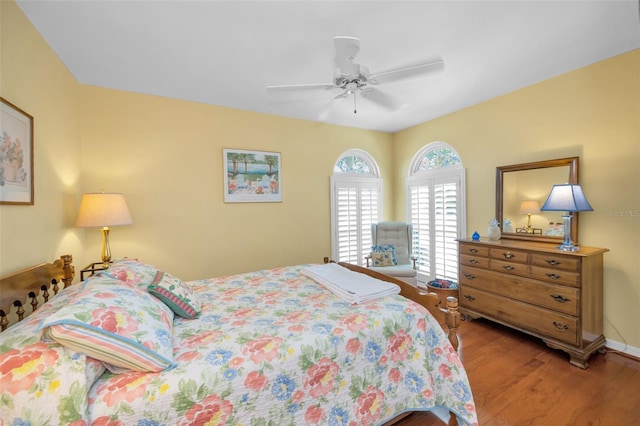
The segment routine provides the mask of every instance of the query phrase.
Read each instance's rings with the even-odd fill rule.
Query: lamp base
[[[103,264],[104,269],[108,269],[111,259],[111,255],[109,241],[109,236],[110,230],[108,226],[106,226],[101,229],[103,237],[102,249],[101,252],[101,257]]]
[[[575,244],[570,243],[568,244],[564,243],[556,247],[559,250],[569,252],[574,252],[579,251],[579,246],[573,245]]]
[[[570,225],[571,217],[568,213],[567,215],[563,215],[564,229],[564,234],[563,243],[556,248],[560,250],[568,252],[574,252],[579,251],[579,247],[573,244],[570,233]]]

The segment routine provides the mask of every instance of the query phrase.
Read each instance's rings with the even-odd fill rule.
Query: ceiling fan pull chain
[[[353,92],[354,98],[354,114],[358,113],[357,112],[356,97],[356,93],[355,91]]]

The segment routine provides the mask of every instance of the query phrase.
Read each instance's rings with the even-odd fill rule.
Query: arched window
[[[377,164],[369,154],[361,150],[354,149],[344,152],[336,161],[331,179],[331,195],[332,255],[334,260],[347,262],[359,265],[365,265],[365,257],[371,251],[371,225],[378,222],[382,214],[382,183]]]
[[[407,180],[408,208],[408,221],[412,223],[414,231],[413,246],[413,254],[418,256],[417,264],[419,281],[429,281],[436,278],[458,280],[458,253],[456,239],[466,236],[465,175],[460,157],[453,147],[443,142],[433,142],[422,148],[413,158]]]

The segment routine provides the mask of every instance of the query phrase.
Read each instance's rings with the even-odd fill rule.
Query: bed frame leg
[[[448,331],[448,336],[454,348],[457,350],[459,346],[457,331],[459,327],[461,319],[458,310],[458,306],[459,304],[458,299],[452,296],[446,298],[447,315],[445,317],[445,323],[447,327]]]

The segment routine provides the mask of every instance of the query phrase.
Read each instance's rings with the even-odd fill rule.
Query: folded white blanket
[[[340,298],[353,304],[357,304],[389,295],[400,294],[400,288],[397,284],[390,283],[359,273],[350,270],[335,263],[329,263],[302,269],[302,273],[325,287]]]

